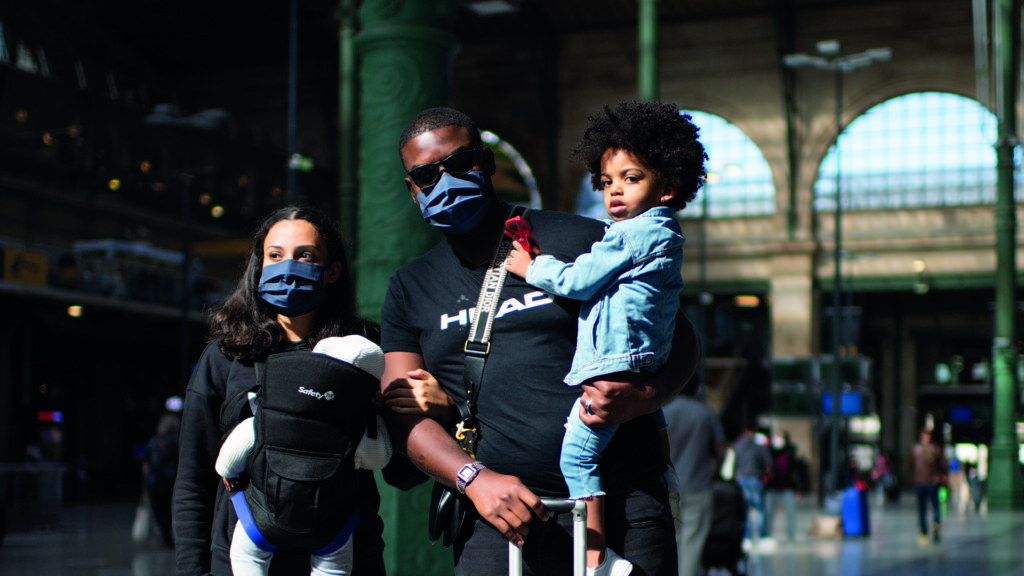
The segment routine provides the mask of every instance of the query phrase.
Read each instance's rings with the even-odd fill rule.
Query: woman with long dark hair
[[[290,206],[277,210],[265,218],[254,235],[246,270],[234,291],[211,318],[211,340],[199,360],[188,387],[182,419],[179,468],[174,495],[174,526],[178,575],[232,575],[229,553],[231,535],[237,521],[229,497],[214,466],[224,437],[232,430],[221,414],[224,403],[253,388],[256,383],[256,369],[273,353],[311,349],[323,338],[356,334],[379,343],[379,327],[357,317],[345,250],[336,227],[327,215],[314,208]],[[354,534],[353,576],[383,576],[383,525],[378,513],[380,499],[372,471],[356,470],[360,522]],[[271,575],[309,575],[309,551],[280,548],[274,556]]]

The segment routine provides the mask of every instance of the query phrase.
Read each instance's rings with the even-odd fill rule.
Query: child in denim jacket
[[[573,150],[573,158],[587,165],[595,190],[603,190],[605,207],[610,217],[604,238],[570,264],[540,253],[539,247],[515,243],[505,267],[532,285],[554,295],[581,301],[576,352],[565,384],[574,386],[618,372],[656,372],[668,358],[678,309],[684,237],[673,215],[693,200],[706,175],[704,149],[698,140],[698,128],[675,105],[656,102],[625,102],[587,118],[592,123]],[[602,452],[617,430],[617,425],[593,429],[581,421],[580,410],[590,413],[590,400],[577,399],[568,417],[560,464],[573,499],[587,499],[588,550],[587,576],[627,576],[633,565],[606,546],[604,535],[604,492],[597,466]]]

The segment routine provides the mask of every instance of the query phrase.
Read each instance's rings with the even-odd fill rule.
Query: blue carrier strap
[[[279,548],[267,541],[257,527],[246,502],[243,491],[238,491],[230,497],[235,509],[237,517],[247,535],[254,544],[263,551],[273,553]],[[360,520],[359,510],[356,508],[345,525],[334,539],[324,547],[311,553],[318,556],[322,556],[334,552],[346,544]]]
[[[345,525],[339,533],[331,542],[321,549],[311,551],[311,555],[322,556],[332,553],[336,551],[346,544],[360,520],[359,511],[357,507]]]
[[[237,491],[231,496],[231,500],[235,509],[238,519],[249,538],[257,547],[266,552],[272,553],[276,551],[278,547],[266,540],[257,527],[246,502],[245,498],[244,491]]]

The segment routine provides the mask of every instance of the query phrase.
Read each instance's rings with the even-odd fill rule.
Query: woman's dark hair
[[[599,113],[587,117],[591,124],[573,150],[572,157],[586,166],[592,177],[593,189],[601,191],[601,159],[607,150],[624,150],[635,156],[651,169],[658,185],[676,189],[676,196],[665,205],[677,211],[681,210],[696,197],[706,178],[705,162],[708,158],[703,146],[698,140],[699,128],[693,124],[691,115],[681,114],[676,105],[668,103],[627,101],[619,104],[613,110],[607,106]]]
[[[337,262],[341,268],[338,280],[327,285],[327,296],[318,310],[315,322],[308,337],[308,342],[311,347],[323,338],[351,334],[361,334],[374,341],[380,341],[376,325],[356,317],[354,296],[345,248],[334,222],[322,211],[306,206],[289,206],[274,211],[261,222],[253,238],[247,266],[235,290],[214,313],[211,320],[211,340],[219,340],[219,349],[225,354],[243,361],[259,361],[286,345],[286,333],[277,321],[277,315],[273,308],[259,297],[258,288],[262,273],[264,242],[271,228],[279,222],[286,220],[303,220],[314,226],[327,249],[328,257],[327,265]]]

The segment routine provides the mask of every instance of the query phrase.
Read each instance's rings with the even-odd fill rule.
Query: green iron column
[[[1018,404],[1017,398],[1015,334],[1016,218],[1014,198],[1014,177],[1013,154],[1017,143],[1016,85],[1017,61],[1017,20],[1013,0],[997,0],[994,5],[996,64],[996,109],[998,120],[996,205],[995,209],[996,253],[995,327],[993,345],[994,382],[993,393],[993,436],[988,477],[988,503],[991,509],[1019,509],[1024,503],[1015,424]]]
[[[357,26],[356,0],[340,0],[337,16],[339,21],[339,105],[338,118],[339,140],[339,223],[342,235],[351,256],[356,254],[355,232],[358,227],[356,206],[357,202],[356,170],[358,150],[357,145],[358,139],[356,117],[356,92],[358,85],[356,80],[355,33]]]
[[[640,0],[639,5],[638,56],[638,95],[640,101],[655,101],[659,99],[659,92],[657,36],[657,0]]]
[[[360,29],[355,38],[360,70],[358,186],[358,223],[356,263],[358,312],[368,318],[378,319],[389,278],[398,267],[428,250],[441,236],[426,225],[403,183],[404,172],[397,152],[401,130],[410,119],[423,109],[450,104],[452,62],[458,43],[450,28],[455,16],[451,1],[407,2],[392,0],[364,0],[359,12]],[[449,576],[452,572],[451,551],[429,544],[426,527],[431,483],[425,483],[407,493],[389,487],[377,476],[382,498],[381,513],[385,527],[385,561],[389,576]]]
[[[450,27],[455,17],[451,2],[398,2],[391,0],[366,0],[360,8],[360,30],[355,39],[360,71],[359,125],[360,133],[357,256],[356,261],[358,310],[365,317],[378,318],[389,278],[398,267],[423,253],[440,239],[440,235],[425,224],[402,181],[404,173],[398,154],[398,141],[405,124],[424,108],[450,105],[452,61],[458,45]]]

